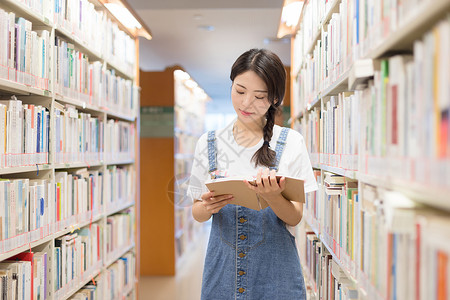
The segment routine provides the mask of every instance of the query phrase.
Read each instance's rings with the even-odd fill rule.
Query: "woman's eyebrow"
[[[254,90],[254,92],[259,92],[268,93],[268,91],[262,90]],[[236,85],[237,85],[245,89],[246,89],[246,87],[240,84],[236,83]]]

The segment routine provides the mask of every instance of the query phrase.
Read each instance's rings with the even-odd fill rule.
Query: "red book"
[[[60,192],[61,194],[60,190],[60,186],[57,185],[56,192],[57,204],[56,202],[57,208],[57,213],[56,211],[57,217],[57,221],[60,221],[61,220],[60,209],[61,209],[60,206],[61,197]]]
[[[387,290],[386,297],[387,299],[391,299],[393,287],[392,286],[392,265],[393,263],[392,258],[393,252],[392,254],[393,244],[393,235],[392,233],[388,233],[388,246],[387,265]]]

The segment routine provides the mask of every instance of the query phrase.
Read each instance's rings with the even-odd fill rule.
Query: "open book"
[[[243,177],[228,177],[226,178],[219,178],[206,183],[207,188],[211,191],[214,191],[216,195],[227,194],[231,194],[235,197],[230,204],[240,205],[255,210],[260,210],[269,206],[267,202],[263,198],[258,196],[253,190],[249,189],[244,181],[245,178],[252,184],[256,183],[254,178],[250,180]],[[305,202],[304,187],[304,181],[296,178],[284,176],[286,180],[286,185],[282,195],[287,199],[298,202]],[[283,176],[277,176],[278,183]]]

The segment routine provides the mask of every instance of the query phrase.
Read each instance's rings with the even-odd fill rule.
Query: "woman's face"
[[[264,81],[253,71],[247,71],[235,77],[232,86],[231,97],[234,108],[240,121],[246,123],[261,122],[270,106],[271,105],[268,99],[268,90]]]

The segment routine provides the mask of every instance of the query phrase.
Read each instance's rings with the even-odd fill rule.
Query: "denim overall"
[[[226,205],[217,213],[213,215],[212,225],[203,275],[201,300],[226,300],[237,299],[260,300],[302,300],[306,298],[304,281],[296,246],[295,239],[287,229],[284,222],[278,218],[270,207],[258,211],[235,205]],[[214,130],[208,133],[208,147],[209,169],[211,175],[217,168],[217,150]],[[289,128],[283,128],[276,145],[276,163],[273,168],[277,171]]]

